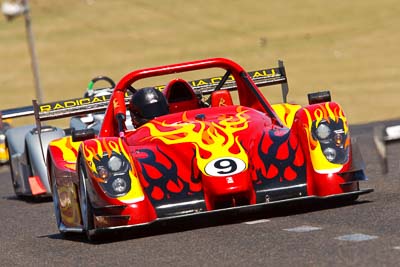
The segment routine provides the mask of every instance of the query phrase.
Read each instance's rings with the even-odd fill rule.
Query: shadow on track
[[[11,196],[6,196],[2,197],[3,199],[11,201],[23,201],[29,204],[43,203],[50,202],[52,201],[52,197],[46,196],[48,197],[26,196],[19,196],[13,195]]]

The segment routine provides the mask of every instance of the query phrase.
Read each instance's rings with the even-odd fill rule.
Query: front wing
[[[130,230],[136,230],[152,226],[161,226],[165,223],[172,221],[179,221],[192,220],[200,221],[203,219],[212,219],[223,218],[226,216],[232,216],[249,212],[261,211],[267,208],[271,208],[288,205],[304,203],[309,203],[313,201],[320,201],[325,202],[334,200],[337,201],[343,201],[356,199],[360,195],[361,195],[373,192],[373,189],[364,189],[341,194],[322,197],[314,196],[308,196],[268,202],[245,206],[233,207],[223,209],[187,214],[171,216],[170,217],[158,218],[156,220],[146,223],[131,225],[117,226],[102,228],[98,228],[90,230],[90,234],[100,235],[112,232],[116,234],[120,232],[125,233]]]

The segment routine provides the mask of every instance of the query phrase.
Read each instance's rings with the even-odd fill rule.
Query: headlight
[[[337,154],[335,149],[329,147],[325,149],[324,148],[323,152],[328,161],[332,162],[333,161],[337,158],[336,157]]]
[[[112,183],[112,188],[116,193],[117,194],[121,194],[126,192],[127,187],[127,183],[124,179],[120,178],[116,178]]]
[[[131,189],[130,178],[126,176],[122,176],[116,177],[114,176],[104,183],[100,183],[101,186],[104,190],[107,195],[113,198],[117,198],[122,196],[128,193]]]
[[[130,171],[131,167],[129,159],[124,157],[124,155],[113,153],[110,155],[106,151],[99,160],[95,159],[94,162],[97,171],[94,175],[99,185],[105,194],[112,198],[117,198],[127,194],[131,190],[131,186]]]
[[[316,119],[312,122],[311,129],[311,137],[313,140],[313,142],[318,142],[320,146],[321,152],[328,162],[335,164],[344,164],[348,162],[349,156],[349,148],[350,142],[348,134],[345,130],[346,125],[344,120],[340,118],[336,119],[337,120],[331,119],[322,119],[320,120]]]
[[[322,123],[317,127],[316,132],[316,134],[318,138],[319,139],[324,140],[328,138],[330,136],[331,132],[330,128],[326,124]]]
[[[120,158],[116,156],[112,156],[109,160],[108,163],[108,167],[110,171],[116,172],[121,170],[123,164],[121,158]]]

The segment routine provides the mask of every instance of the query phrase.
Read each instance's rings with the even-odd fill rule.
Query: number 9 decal
[[[205,171],[207,175],[214,176],[224,176],[233,175],[241,172],[246,169],[246,163],[242,160],[238,158],[230,157],[225,157],[223,158],[218,158],[211,161],[205,166]]]

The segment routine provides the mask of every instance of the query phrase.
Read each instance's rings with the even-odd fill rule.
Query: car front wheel
[[[81,160],[79,167],[79,198],[81,215],[82,221],[83,229],[87,236],[89,240],[94,240],[95,236],[95,235],[92,230],[94,229],[93,216],[93,209],[90,202],[87,191],[88,179],[85,167],[83,160]]]

